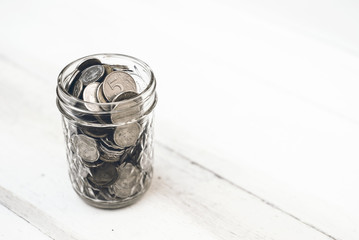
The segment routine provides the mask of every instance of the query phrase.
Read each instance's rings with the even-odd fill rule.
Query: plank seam
[[[333,240],[340,240],[313,225],[297,217],[291,213],[270,202],[267,200],[252,192],[224,177],[210,169],[192,160],[188,157],[185,155],[181,153],[176,151],[170,147],[156,140],[156,143],[170,152],[189,162],[193,165],[197,166],[203,170],[208,172],[212,174],[217,178],[221,180],[226,182],[234,187],[239,189],[254,197],[269,206],[294,219],[316,231],[317,231]]]
[[[43,234],[50,238],[55,240],[55,238],[54,238],[48,234],[44,232],[39,228],[35,225],[33,224],[28,220],[22,216],[17,213],[17,212],[12,210],[9,206],[5,205],[2,203],[0,203],[0,204],[13,213],[22,219],[35,228]]]
[[[61,239],[78,240],[70,233],[65,231],[53,221],[51,217],[49,216],[32,204],[24,199],[18,197],[10,191],[0,185],[0,204],[2,205],[37,229],[42,233],[52,239]]]
[[[175,154],[194,165],[212,174],[216,177],[247,193],[252,196],[258,199],[267,205],[287,215],[296,220],[334,240],[338,240],[338,239],[309,223],[282,209],[276,205],[270,202],[250,191],[225,178],[217,173],[206,167],[192,160],[188,157],[176,151],[169,146],[165,145],[158,141],[156,141],[159,145],[171,152]],[[43,79],[42,77],[28,69],[25,68],[21,65],[4,55],[0,53],[0,61],[6,62],[14,67],[19,69],[32,75],[37,78]],[[338,116],[342,118],[346,117],[345,120],[348,121],[348,120],[357,125],[357,122],[345,116],[334,111],[327,111],[329,110],[322,107],[324,106],[319,105],[318,108],[325,111],[329,112],[334,115]],[[3,205],[11,211],[28,222],[33,226],[40,230],[42,232],[39,228],[10,208],[4,204]],[[285,91],[280,87],[276,85],[274,87],[280,91]],[[8,190],[0,188],[0,194],[2,190],[9,192]],[[302,101],[309,101],[305,99],[299,99]],[[310,100],[309,102],[314,105]],[[55,226],[60,230],[62,229]],[[34,209],[38,209],[35,206]],[[52,238],[52,237],[46,234],[48,236]],[[1,198],[0,201],[1,204]]]

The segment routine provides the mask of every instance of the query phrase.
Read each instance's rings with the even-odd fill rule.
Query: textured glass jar
[[[148,189],[151,183],[153,172],[153,110],[157,102],[155,77],[149,66],[140,60],[129,56],[117,54],[96,54],[79,59],[67,65],[59,74],[57,88],[57,105],[62,115],[63,124],[70,178],[74,189],[78,195],[90,205],[102,208],[117,208],[124,207],[133,203],[141,197]],[[107,71],[108,65],[112,67],[110,71],[117,70],[122,73],[130,75],[136,84],[137,94],[123,99],[120,101],[95,103],[83,100],[74,96],[74,75],[79,73],[85,65],[94,61],[99,65],[105,66]],[[107,83],[109,89],[120,90],[127,87],[103,81],[103,89]]]

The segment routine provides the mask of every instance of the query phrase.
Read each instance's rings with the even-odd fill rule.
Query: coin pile
[[[143,114],[140,102],[137,84],[133,77],[133,73],[127,66],[102,64],[99,59],[88,59],[79,65],[70,77],[66,89],[72,96],[82,101],[86,111],[95,117],[97,124],[73,123],[65,127],[68,131],[69,140],[68,157],[70,161],[70,176],[78,192],[89,198],[107,201],[133,198],[143,192],[149,185],[152,175],[151,155],[150,140],[151,119],[140,118]],[[83,116],[79,113],[78,117]]]

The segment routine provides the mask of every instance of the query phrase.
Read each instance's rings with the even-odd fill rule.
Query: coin
[[[132,151],[128,158],[124,161],[128,161],[135,165],[139,164],[144,157],[148,157],[147,154],[143,154],[143,153],[148,145],[146,143],[147,130],[145,129],[140,136],[137,141],[135,146],[134,146]]]
[[[138,93],[131,91],[125,91],[127,92],[123,92],[118,95],[115,97],[114,98],[112,101],[113,102],[118,102],[124,100],[130,99],[135,97],[139,95]]]
[[[80,98],[82,92],[83,86],[83,85],[82,81],[79,81],[79,80],[75,82],[73,91],[72,95],[77,98]]]
[[[74,77],[77,72],[80,72],[76,69],[74,70],[70,73],[69,73],[67,77],[65,77],[65,90],[69,93],[71,94],[71,90],[69,89],[73,88],[74,78]]]
[[[88,85],[99,80],[103,77],[105,70],[103,66],[101,65],[94,65],[92,66],[91,66],[82,71],[81,75],[79,80],[82,81],[84,86]]]
[[[77,151],[77,147],[76,147],[78,135],[74,134],[72,134],[69,140],[70,140],[69,144],[67,144],[69,150],[70,150],[75,154]]]
[[[130,147],[126,149],[124,153],[121,157],[120,162],[123,163],[128,163],[134,165],[134,166],[138,164],[139,160],[139,159],[134,157],[137,157],[133,155],[133,147]]]
[[[88,59],[83,62],[82,63],[78,65],[77,69],[80,71],[82,71],[89,67],[94,65],[98,65],[101,64],[101,61],[95,58],[90,58],[92,59]]]
[[[110,66],[113,70],[114,71],[125,71],[130,69],[125,65],[110,65]]]
[[[108,103],[108,102],[105,97],[103,93],[103,81],[99,86],[97,90],[97,99],[99,103]],[[101,105],[101,108],[106,111],[108,111],[112,108],[108,105]]]
[[[115,124],[123,122],[127,122],[131,120],[139,118],[141,115],[141,109],[142,109],[140,105],[138,105],[136,100],[133,100],[129,101],[125,102],[127,103],[121,102],[113,108],[113,110],[111,114],[111,119],[112,123],[116,123]],[[126,92],[121,93],[114,98],[112,102],[119,102],[117,101],[127,100],[137,96],[139,95],[135,92],[130,91],[126,91]]]
[[[128,91],[132,91],[137,92],[137,89],[136,84],[133,78],[128,74],[124,72],[120,71],[114,71],[107,75],[103,83],[103,92],[107,100],[111,102],[113,98],[120,94],[121,92]]]
[[[95,138],[101,138],[106,137],[109,132],[106,128],[99,127],[85,126],[81,126],[80,130],[85,134],[88,136]]]
[[[86,108],[91,111],[101,111],[101,108],[97,105],[93,103],[98,103],[97,96],[97,90],[100,84],[99,82],[94,82],[85,87],[83,94],[83,100],[90,103],[85,103]]]
[[[141,129],[140,125],[136,122],[132,123],[121,126],[116,127],[113,138],[115,143],[119,146],[125,148],[125,147],[134,146],[140,134]]]
[[[105,147],[105,145],[101,144],[100,145],[100,159],[105,162],[115,162],[119,161],[121,156],[123,155],[124,151],[125,150],[112,150]]]
[[[99,152],[97,148],[97,144],[95,140],[83,134],[78,134],[74,139],[74,143],[76,147],[76,151],[78,155],[83,161],[88,162],[94,162],[98,160],[99,156]]]
[[[112,123],[116,124],[128,122],[132,120],[137,119],[142,116],[141,115],[141,106],[140,106],[133,100],[125,103],[121,103],[121,102],[112,109],[111,115],[111,119]]]
[[[113,140],[108,137],[104,137],[106,138],[101,138],[100,140],[100,144],[104,146],[108,149],[113,150],[122,150],[124,149],[116,145],[113,141]]]
[[[107,75],[113,71],[114,71],[110,65],[103,65],[105,69],[105,72]]]
[[[104,161],[103,161],[99,159],[100,160],[98,160],[94,162],[87,162],[83,161],[83,163],[86,167],[91,168],[98,167],[104,164]]]
[[[140,191],[141,186],[140,184],[141,174],[140,170],[131,164],[123,164],[117,168],[118,174],[118,178],[114,184],[113,183],[112,189],[115,195],[120,198],[127,198]]]
[[[79,98],[81,94],[83,86],[82,82],[78,80],[80,76],[80,72],[77,70],[75,70],[72,75],[71,77],[69,86],[68,91],[70,94],[77,98]]]
[[[118,177],[118,173],[116,168],[114,164],[108,163],[104,163],[104,164],[98,167],[90,169],[91,174],[88,175],[87,178],[89,181],[97,186],[108,186],[115,182],[116,181]]]
[[[85,165],[83,161],[81,161],[81,159],[77,156],[75,156],[73,160],[74,171],[75,170],[77,170],[77,174],[83,178],[87,176],[89,172],[89,170]]]

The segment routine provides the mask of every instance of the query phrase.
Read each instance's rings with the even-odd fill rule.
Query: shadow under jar
[[[90,205],[101,208],[120,208],[130,205],[140,198],[148,189],[151,183],[153,172],[153,111],[157,101],[156,90],[156,81],[153,73],[147,64],[133,57],[117,54],[98,54],[81,58],[67,65],[59,74],[57,88],[57,106],[62,115],[63,124],[70,178],[74,189],[78,195]]]

